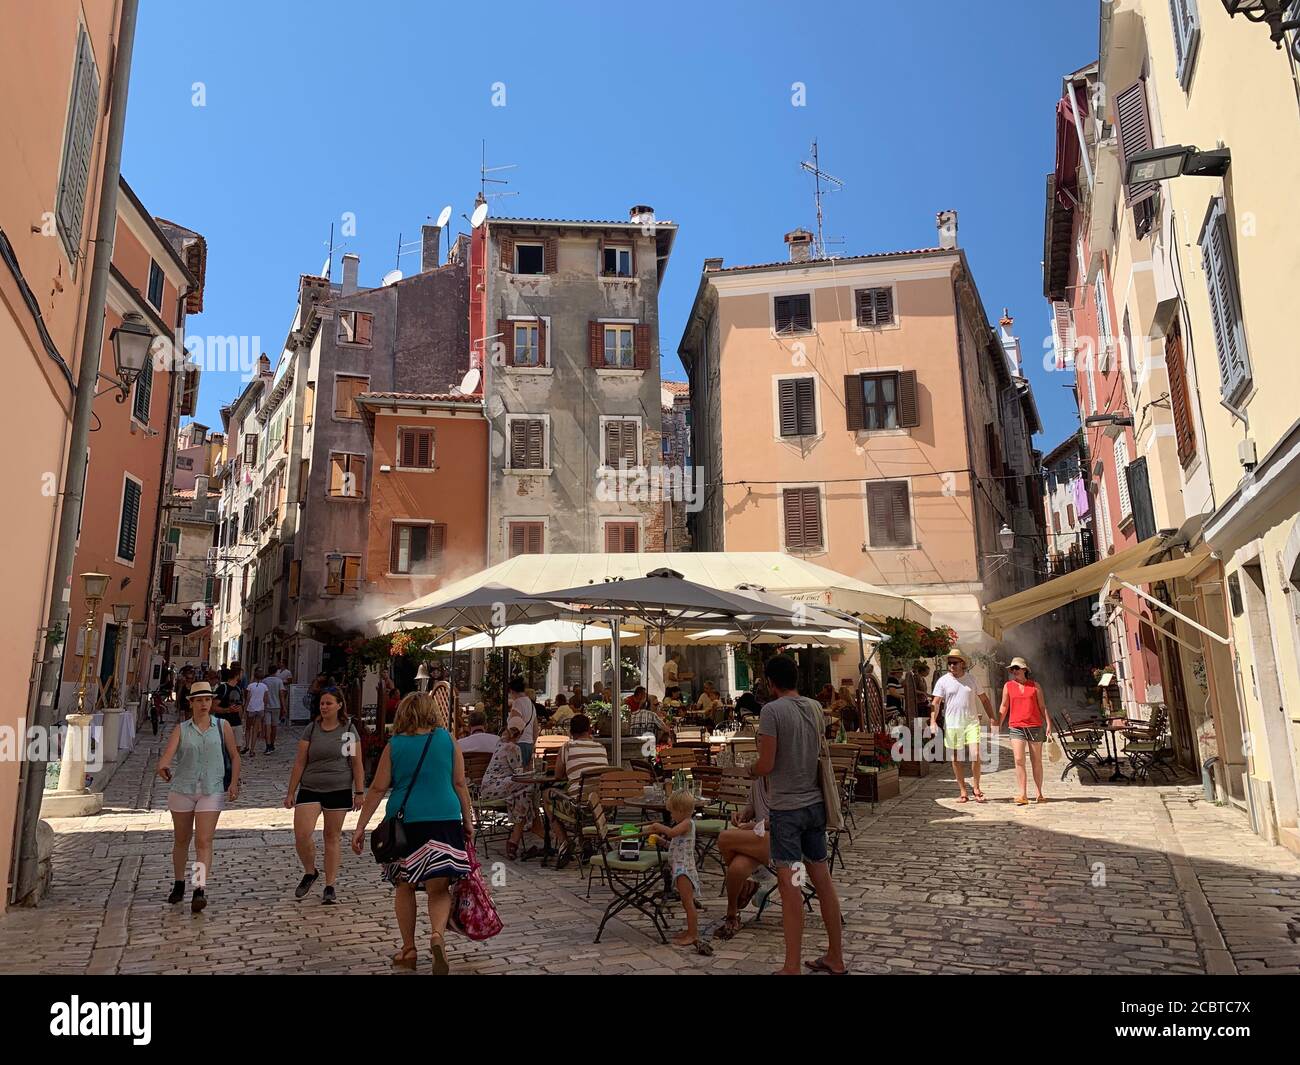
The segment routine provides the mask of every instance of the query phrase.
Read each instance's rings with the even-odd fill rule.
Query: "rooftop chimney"
[[[713,272],[723,269],[723,257],[717,257],[715,258],[705,258],[703,266],[704,272]]]
[[[349,295],[355,293],[358,288],[359,256],[354,253],[345,253],[342,258],[342,295]]]
[[[646,205],[634,205],[629,210],[629,218],[632,222],[644,225],[654,223],[654,210],[652,206]]]
[[[1014,320],[1009,314],[1009,310],[1005,307],[1003,315],[999,322],[1000,330],[1000,340],[1005,351],[1013,374],[1018,377],[1023,377],[1020,343],[1018,338],[1012,334],[1011,330]]]
[[[264,351],[259,357],[257,365],[259,375],[265,375],[269,376],[271,373],[271,365],[268,357]]]
[[[805,229],[799,228],[785,234],[784,239],[789,248],[789,262],[805,262],[809,261],[813,238],[813,234]]]
[[[209,477],[205,474],[199,474],[195,476],[194,490],[195,496],[194,509],[198,511],[203,511],[206,506],[206,502],[209,492]]]
[[[439,265],[439,244],[441,231],[439,226],[425,223],[422,227],[422,252],[421,271],[426,272],[436,269]]]
[[[954,210],[939,211],[936,217],[936,225],[938,232],[940,248],[952,250],[958,248],[958,213]]]

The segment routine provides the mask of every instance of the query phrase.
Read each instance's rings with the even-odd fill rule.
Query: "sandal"
[[[1014,801],[1016,806],[1024,806],[1029,804],[1029,799],[1024,796],[1017,796]]]
[[[418,956],[416,948],[413,946],[408,948],[404,948],[392,956],[392,963],[395,968],[400,968],[413,971],[417,968]]]
[[[824,956],[811,961],[806,961],[804,964],[807,969],[816,973],[822,973],[832,975],[846,975],[848,972],[847,967],[843,969],[839,970],[832,968]]]
[[[714,933],[714,938],[724,941],[730,940],[737,934],[741,927],[740,916],[729,917],[725,918],[722,924]]]
[[[977,803],[984,803],[986,800],[986,798],[982,791],[978,790],[974,790],[973,794]]]
[[[966,793],[962,793],[957,800],[958,803],[968,803],[969,799]]]
[[[448,975],[450,971],[449,965],[444,944],[440,936],[435,933],[431,940],[431,949],[433,957],[432,964],[432,975]]]
[[[1038,795],[1034,801],[1038,804],[1046,803],[1048,800],[1046,796]]]

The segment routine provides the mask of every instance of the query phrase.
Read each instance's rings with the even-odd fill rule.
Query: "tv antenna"
[[[489,177],[488,174],[516,168],[518,164],[508,164],[499,166],[489,167],[486,162],[486,142],[481,140],[480,195],[481,199],[485,201],[490,199],[520,194],[515,191],[495,191],[489,194],[486,190],[486,185],[490,183],[502,185],[510,184],[508,179]]]
[[[826,192],[833,192],[843,188],[844,183],[819,167],[818,143],[815,138],[811,145],[811,161],[801,161],[801,169],[812,174],[815,180],[815,198],[817,226],[816,244],[814,250],[814,258],[825,258],[825,243],[823,235],[823,214],[822,199],[823,191],[822,184],[824,180],[827,184]],[[837,240],[832,243],[842,243],[842,240]]]

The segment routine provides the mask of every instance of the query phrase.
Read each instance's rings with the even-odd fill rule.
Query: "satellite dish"
[[[477,228],[486,219],[488,212],[488,207],[487,203],[481,203],[475,209],[472,214],[470,221],[473,228]]]
[[[437,219],[437,225],[440,229],[445,227],[450,219],[452,212],[452,207],[449,205],[443,208]]]
[[[328,279],[330,275],[330,268],[332,264],[332,257],[327,259],[326,263],[323,264],[319,272],[319,276]]]
[[[399,269],[394,269],[383,276],[381,283],[382,286],[388,286],[402,279],[404,273]]]
[[[454,393],[460,395],[471,395],[476,393],[478,389],[481,375],[477,368],[471,368],[464,376],[460,384],[453,389]]]

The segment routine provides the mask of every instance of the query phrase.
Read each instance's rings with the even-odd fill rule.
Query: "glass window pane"
[[[895,402],[895,390],[896,380],[892,377],[885,377],[880,380],[880,385],[883,397],[886,402],[891,403]]]
[[[400,526],[399,531],[398,560],[398,572],[410,572],[410,534],[411,530],[409,526]]]
[[[872,407],[876,402],[876,381],[872,378],[864,378],[863,382],[864,402],[868,407]]]

